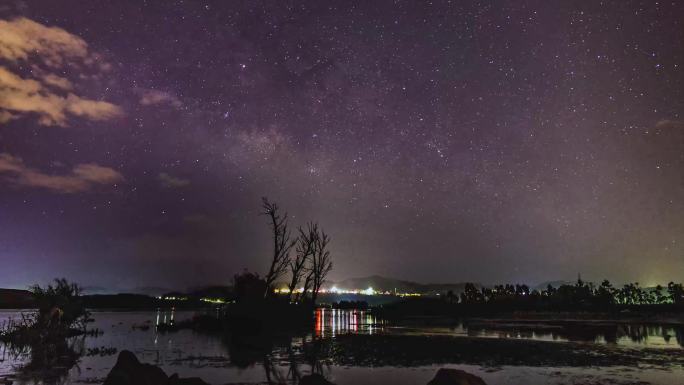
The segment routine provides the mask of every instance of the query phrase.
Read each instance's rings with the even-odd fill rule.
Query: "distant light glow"
[[[336,285],[329,288],[323,288],[318,292],[322,294],[351,295],[361,295],[374,296],[381,295],[403,297],[409,297],[422,296],[423,294],[419,293],[392,291],[387,290],[383,291],[377,290],[372,287],[369,287],[365,289],[348,289],[338,288]],[[289,294],[290,290],[287,288],[274,289],[275,294]],[[305,289],[300,288],[295,290],[296,293],[303,293]],[[313,290],[308,289],[309,294]]]

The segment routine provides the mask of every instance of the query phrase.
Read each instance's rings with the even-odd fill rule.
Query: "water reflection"
[[[335,370],[336,383],[345,384],[339,366],[358,368],[375,367],[379,365],[414,367],[424,365],[456,363],[479,365],[483,362],[492,362],[504,365],[539,366],[539,362],[570,367],[586,365],[584,359],[590,355],[571,353],[577,346],[561,343],[567,341],[583,341],[582,350],[604,357],[607,363],[591,362],[600,367],[614,365],[610,359],[625,347],[664,349],[681,349],[684,344],[682,326],[668,325],[585,322],[541,322],[473,320],[448,324],[417,324],[416,319],[406,325],[384,322],[369,310],[321,309],[314,313],[314,327],[296,335],[250,335],[243,330],[237,330],[231,335],[200,333],[185,329],[172,332],[161,332],[159,326],[170,324],[182,325],[197,313],[167,309],[147,312],[97,312],[92,315],[96,321],[93,325],[106,333],[98,338],[85,338],[86,351],[100,347],[132,350],[143,362],[157,364],[170,374],[176,372],[186,377],[199,376],[212,383],[225,383],[226,376],[240,383],[284,382],[294,384],[307,375],[318,374],[328,377]],[[104,378],[113,364],[116,355],[105,356],[84,354],[79,365],[82,371],[75,367],[69,371],[69,381],[90,381]],[[0,380],[11,374],[16,379],[17,369],[31,360],[30,354],[19,357],[10,355],[5,345],[0,344]],[[647,362],[653,355],[653,349],[621,359],[620,363]],[[561,342],[551,348],[546,344],[518,340],[547,341]],[[657,357],[680,355],[661,350]],[[541,355],[536,355],[531,347],[540,346]],[[9,315],[0,311],[0,324]],[[659,361],[653,360],[650,365],[659,367]],[[532,349],[530,354],[519,353],[525,349]]]
[[[316,310],[315,317],[315,336],[323,338],[326,337],[335,337],[336,335],[349,333],[371,335],[381,330],[386,326],[385,322],[377,318],[371,311],[342,309],[328,309],[322,308]]]
[[[81,335],[70,337],[47,338],[39,342],[24,343],[0,342],[0,384],[12,383],[18,380],[20,384],[28,383],[39,384],[68,384],[68,373],[74,368],[79,369],[78,364],[81,358],[87,354],[104,354],[101,349],[86,350],[86,338],[98,336],[95,332],[87,335]]]
[[[450,329],[450,334],[465,335],[473,337],[527,339],[543,341],[574,342],[590,342],[600,344],[610,344],[629,347],[670,348],[681,349],[684,345],[684,330],[682,326],[668,325],[638,324],[599,322],[560,322],[538,323],[467,322],[466,322]]]
[[[372,311],[339,309],[318,309],[315,314],[315,325],[314,336],[324,338],[335,337],[341,334],[352,334],[371,335],[380,333],[385,334],[420,335],[448,335],[458,337],[517,339],[563,342],[585,342],[632,347],[665,348],[681,349],[684,345],[684,326],[659,324],[646,324],[607,322],[550,322],[504,322],[493,320],[474,320],[457,322],[448,326],[392,324],[375,316]]]
[[[156,311],[155,328],[159,328],[161,326],[171,326],[175,325],[175,315],[176,311],[175,307],[170,309],[157,309]]]

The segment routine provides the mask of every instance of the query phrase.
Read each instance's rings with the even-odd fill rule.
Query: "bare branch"
[[[315,304],[319,292],[329,272],[332,270],[333,266],[330,253],[327,249],[330,239],[328,235],[324,231],[320,230],[320,232],[316,226],[316,234],[313,253],[311,259],[311,274],[312,296],[312,303]]]
[[[280,210],[278,205],[269,201],[265,196],[262,200],[263,215],[269,216],[271,229],[273,233],[273,254],[269,270],[265,277],[266,285],[267,283],[266,296],[272,289],[272,285],[284,274],[288,267],[290,262],[290,252],[298,240],[291,239],[291,233],[288,227],[288,213],[280,214]]]
[[[318,230],[317,224],[312,223],[307,224],[307,231],[300,227],[299,230],[299,236],[297,240],[296,252],[296,256],[294,260],[290,262],[291,281],[288,287],[289,289],[289,296],[288,300],[291,302],[293,298],[293,294],[306,270],[305,266],[310,257],[313,253],[315,246],[315,242]],[[295,302],[298,300],[298,296],[294,296]]]

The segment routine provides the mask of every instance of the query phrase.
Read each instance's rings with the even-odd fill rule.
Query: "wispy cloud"
[[[123,113],[120,108],[108,102],[85,99],[71,93],[62,96],[46,88],[43,83],[36,80],[22,78],[0,65],[0,108],[6,115],[15,118],[20,114],[33,113],[37,115],[39,124],[48,126],[52,125],[65,126],[67,122],[67,114],[83,117],[92,120],[106,120],[119,116]]]
[[[656,124],[655,128],[658,129],[665,129],[663,130],[672,129],[684,129],[684,121],[674,120],[665,119],[658,122]]]
[[[9,21],[0,20],[0,60],[8,65],[0,67],[0,124],[25,116],[37,116],[39,124],[47,126],[67,126],[69,114],[91,120],[106,120],[124,115],[121,108],[109,102],[89,99],[76,94],[74,85],[69,79],[52,72],[64,67],[80,69],[87,68],[100,72],[106,72],[110,66],[96,54],[89,52],[86,42],[80,38],[60,28],[48,27],[25,18],[20,18]],[[30,64],[32,78],[22,77],[14,67],[20,68]]]
[[[152,89],[147,89],[138,88],[136,91],[140,98],[139,103],[144,106],[157,105],[168,105],[172,106],[176,108],[181,108],[182,104],[178,97],[168,92]]]
[[[158,175],[158,178],[162,186],[169,188],[175,188],[184,187],[190,184],[190,180],[179,178],[163,172]]]
[[[60,28],[54,27],[49,27],[22,17],[10,21],[0,20],[0,57],[10,61],[26,61],[35,54],[39,55],[44,63],[50,67],[60,67],[75,59],[86,61],[90,61],[87,43],[80,38]]]
[[[124,180],[123,176],[119,172],[114,169],[90,163],[76,165],[69,174],[61,175],[54,175],[45,173],[24,164],[22,160],[7,153],[0,153],[0,175],[5,175],[10,182],[18,186],[35,187],[42,188],[56,192],[63,193],[75,193],[87,191],[97,185],[113,185]]]
[[[41,76],[44,84],[50,86],[66,91],[69,91],[73,89],[72,83],[67,79],[54,74],[49,74],[49,73]]]

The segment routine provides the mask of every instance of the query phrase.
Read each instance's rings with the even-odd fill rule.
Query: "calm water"
[[[598,367],[572,367],[564,364],[558,367],[510,366],[439,364],[394,364],[347,363],[343,366],[323,353],[315,364],[305,359],[307,348],[314,340],[333,341],[349,334],[365,335],[369,338],[381,336],[412,336],[426,339],[435,336],[454,338],[504,339],[518,341],[522,344],[527,340],[552,341],[546,349],[577,343],[606,352],[624,352],[645,358],[658,356],[682,358],[682,328],[654,325],[573,325],[494,323],[484,321],[455,324],[449,327],[424,326],[414,327],[391,325],[379,320],[369,312],[346,310],[322,310],[317,312],[315,327],[311,333],[284,341],[269,342],[265,353],[260,342],[255,352],[243,347],[239,349],[221,338],[185,330],[174,333],[159,333],[155,325],[173,320],[177,322],[192,317],[195,313],[186,311],[128,312],[94,312],[92,328],[99,328],[105,333],[75,343],[82,343],[87,354],[81,358],[77,367],[71,368],[62,383],[101,383],[115,362],[116,354],[95,350],[101,347],[132,350],[141,361],[161,366],[167,374],[178,373],[184,377],[197,376],[212,384],[265,384],[268,378],[285,380],[289,384],[293,368],[303,374],[309,373],[313,365],[337,385],[392,384],[426,384],[440,367],[453,367],[462,369],[482,377],[489,384],[535,384],[632,383],[643,381],[654,384],[684,384],[684,371],[679,364],[650,362],[642,365]],[[0,344],[0,378],[14,376],[28,360],[28,355],[14,355]],[[20,313],[0,310],[0,324],[10,318],[18,319]],[[15,378],[16,383],[35,383],[34,379]],[[401,353],[410,357],[412,352],[406,351]]]

